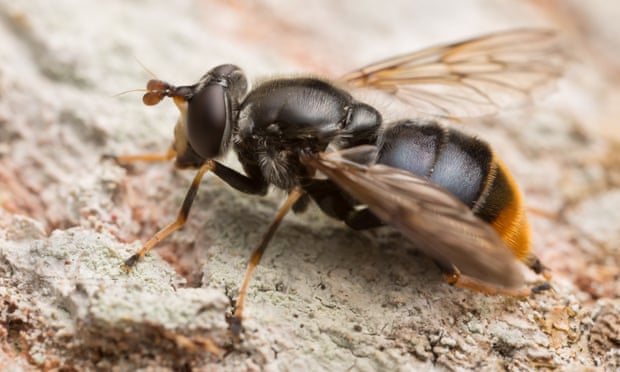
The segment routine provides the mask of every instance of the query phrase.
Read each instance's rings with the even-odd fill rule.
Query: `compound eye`
[[[188,140],[192,148],[202,157],[206,159],[210,159],[218,156],[222,151],[223,138],[225,134],[229,120],[230,111],[226,93],[226,88],[217,84],[212,85],[207,85],[193,96],[189,102],[188,107],[187,122]]]

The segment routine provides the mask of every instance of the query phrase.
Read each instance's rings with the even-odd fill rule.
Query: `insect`
[[[490,294],[527,295],[534,290],[526,288],[518,262],[524,263],[536,273],[546,275],[545,268],[531,250],[530,233],[520,192],[509,172],[486,142],[441,124],[439,120],[488,114],[505,107],[525,102],[536,91],[546,86],[560,76],[562,55],[553,31],[523,29],[492,34],[456,43],[433,47],[366,66],[333,81],[312,77],[277,78],[265,81],[250,89],[242,69],[230,64],[214,67],[193,85],[177,86],[155,79],[149,81],[142,101],[147,105],[155,105],[167,97],[171,97],[181,113],[174,130],[174,141],[167,153],[131,156],[112,156],[119,163],[175,160],[176,167],[198,169],[176,219],[158,232],[137,252],[125,261],[125,267],[132,267],[159,242],[184,225],[203,175],[212,172],[230,186],[244,193],[264,195],[272,185],[289,193],[250,259],[232,318],[231,329],[239,334],[247,290],[253,272],[280,223],[290,209],[301,213],[312,200],[326,214],[360,230],[386,225],[394,227],[435,261],[449,283]],[[379,90],[411,106],[417,112],[412,118],[385,123],[378,109],[353,98],[348,89],[357,87]],[[244,172],[234,170],[216,160],[231,150],[235,152]]]

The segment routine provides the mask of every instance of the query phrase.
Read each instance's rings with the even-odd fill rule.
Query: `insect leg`
[[[249,177],[216,161],[214,161],[215,166],[213,170],[216,175],[230,186],[241,192],[254,195],[265,195],[268,189],[269,184],[264,179],[261,175],[260,171],[256,172]]]
[[[355,230],[364,230],[378,227],[386,225],[380,219],[367,208],[355,210],[347,216],[347,217],[344,221],[348,226]]]
[[[366,207],[360,208],[362,205],[350,196],[342,191],[336,184],[329,180],[321,180],[313,179],[309,181],[303,186],[308,195],[312,198],[323,212],[328,215],[343,221],[351,228],[357,230],[364,230],[384,226],[384,223]]]
[[[460,288],[463,288],[483,293],[489,295],[498,295],[498,294],[516,297],[525,297],[531,294],[533,292],[528,288],[517,288],[519,289],[495,286],[491,284],[483,282],[472,277],[461,274],[459,270],[453,267],[451,268],[447,268],[443,265],[439,265],[439,266],[443,273],[444,280],[450,284]]]
[[[101,158],[105,160],[109,159],[114,161],[118,164],[126,164],[136,162],[165,162],[174,159],[176,155],[175,151],[171,146],[166,153],[154,153],[135,155],[123,155],[119,156],[107,154],[104,154]]]
[[[241,331],[241,324],[245,299],[247,295],[247,291],[252,275],[262,256],[266,249],[267,245],[273,236],[279,225],[292,206],[305,193],[299,188],[293,188],[288,197],[278,211],[274,219],[258,245],[253,252],[248,265],[244,279],[240,288],[235,310],[231,324],[231,330],[235,335],[239,335]]]
[[[561,218],[561,215],[562,211],[558,212],[554,212],[540,208],[532,206],[527,206],[526,208],[527,212],[538,216],[557,221]]]
[[[175,231],[181,228],[185,223],[189,214],[192,204],[197,193],[200,182],[205,173],[214,169],[215,165],[214,161],[206,161],[199,169],[193,180],[191,185],[186,195],[177,217],[172,223],[160,230],[150,239],[145,244],[140,250],[130,257],[123,263],[126,268],[131,268],[148,252],[157,244]]]
[[[542,263],[538,257],[531,253],[530,253],[528,257],[523,261],[534,273],[542,275],[546,280],[551,280],[551,274],[546,266]]]

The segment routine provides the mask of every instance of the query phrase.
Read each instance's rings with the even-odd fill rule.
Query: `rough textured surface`
[[[378,0],[361,3],[287,1],[219,2],[179,1],[173,5],[150,1],[0,1],[0,360],[1,369],[130,370],[141,368],[232,370],[452,370],[617,369],[620,365],[620,195],[619,62],[617,58],[620,8],[611,1],[565,2],[427,1],[398,1],[390,8]],[[260,237],[283,196],[277,192],[264,199],[240,195],[209,175],[204,181],[187,226],[162,244],[129,274],[119,264],[159,228],[173,219],[193,175],[172,169],[171,164],[137,165],[128,170],[100,160],[100,155],[165,151],[169,143],[176,113],[172,105],[144,108],[137,93],[110,97],[121,91],[142,87],[149,77],[135,60],[139,59],[161,78],[176,83],[194,82],[206,69],[223,62],[237,63],[252,77],[303,71],[334,76],[383,57],[491,31],[524,26],[546,26],[561,29],[574,55],[555,94],[533,107],[469,124],[466,129],[490,141],[513,171],[532,207],[558,214],[557,219],[531,214],[536,251],[553,272],[553,291],[527,299],[492,297],[453,288],[444,283],[431,261],[415,252],[412,245],[390,230],[359,234],[332,222],[315,210],[285,220],[253,278],[248,299],[243,343],[233,349],[225,317],[238,290],[252,246]]]

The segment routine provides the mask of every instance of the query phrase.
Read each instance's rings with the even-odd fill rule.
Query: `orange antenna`
[[[146,89],[133,89],[125,91],[112,95],[112,97],[120,96],[121,95],[132,92],[146,92],[143,96],[143,103],[146,105],[155,105],[161,101],[164,98],[170,94],[171,90],[174,90],[174,87],[164,81],[158,79],[156,75],[149,69],[135,56],[134,58],[139,65],[153,78],[147,82]]]
[[[144,70],[155,80],[158,80],[158,78],[154,72],[153,72],[148,68],[134,55],[134,58],[137,62],[142,68]]]
[[[115,97],[123,95],[128,93],[135,92],[148,92],[148,89],[130,89],[132,90],[128,90],[113,94],[111,97]]]

